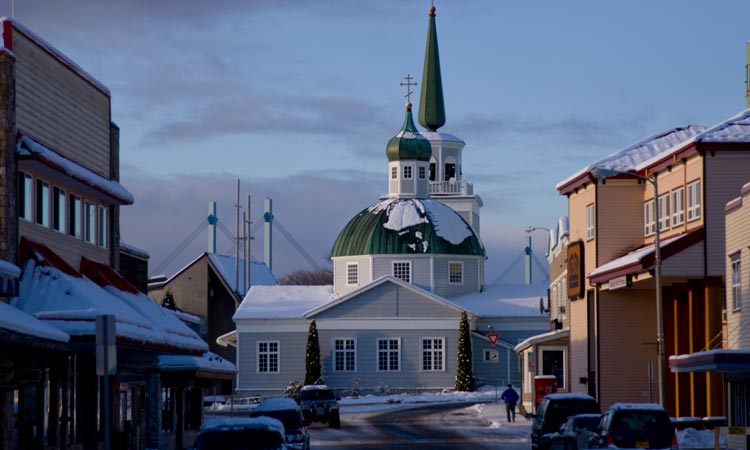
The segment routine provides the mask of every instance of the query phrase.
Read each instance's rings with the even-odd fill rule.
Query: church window
[[[413,175],[413,167],[411,166],[404,166],[403,169],[403,178],[406,179],[412,179]]]
[[[445,347],[444,342],[444,338],[422,338],[422,371],[443,371],[444,369]]]
[[[392,274],[394,278],[400,279],[408,283],[411,283],[411,261],[394,261],[392,267]]]
[[[279,341],[259,341],[257,344],[258,348],[257,355],[258,360],[257,363],[257,372],[262,373],[279,373]]]
[[[377,343],[378,371],[400,371],[400,338],[378,338]]]
[[[18,179],[18,205],[19,217],[26,220],[32,220],[33,190],[33,179],[31,175],[21,172]]]
[[[391,179],[397,179],[398,173],[398,168],[396,167],[391,167]]]
[[[356,371],[356,344],[354,338],[336,338],[334,341],[334,371]]]
[[[36,182],[36,223],[48,228],[50,225],[50,185],[43,180],[37,179]]]
[[[426,175],[426,169],[424,166],[420,166],[418,169],[419,175],[419,179],[425,179]]]
[[[449,181],[451,178],[455,178],[456,176],[456,164],[452,163],[446,163],[445,166],[445,181]]]
[[[358,277],[358,263],[347,263],[346,268],[346,282],[347,286],[356,286],[359,284]]]
[[[449,284],[454,285],[459,285],[463,284],[463,262],[459,261],[450,261],[449,264]]]

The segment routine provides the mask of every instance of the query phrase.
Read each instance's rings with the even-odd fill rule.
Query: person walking
[[[515,422],[515,411],[516,405],[519,399],[518,393],[513,389],[512,384],[508,384],[506,389],[499,398],[505,402],[508,422]]]

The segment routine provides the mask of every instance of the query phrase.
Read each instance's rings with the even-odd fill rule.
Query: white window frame
[[[687,222],[700,219],[701,215],[701,184],[700,180],[696,180],[687,184]]]
[[[659,219],[659,230],[661,231],[670,229],[670,197],[669,193],[659,196],[658,202],[659,212],[658,211]]]
[[[49,228],[51,225],[50,215],[51,207],[50,203],[51,195],[51,188],[49,183],[41,179],[37,178],[36,181],[36,192],[35,190],[36,198],[36,213],[35,218],[38,225]]]
[[[586,206],[586,217],[587,223],[586,234],[587,240],[594,239],[595,235],[595,214],[594,203]]]
[[[404,165],[403,168],[403,179],[413,179],[413,166],[411,165]]]
[[[18,199],[19,203],[18,208],[18,214],[20,218],[29,221],[33,221],[34,201],[34,182],[33,178],[30,174],[23,172],[19,172],[19,194]]]
[[[386,338],[376,338],[376,362],[375,364],[376,372],[401,372],[401,337],[388,337]],[[387,368],[382,369],[380,363],[382,354],[385,354]],[[397,367],[394,369],[392,365],[391,355],[396,354],[396,363]],[[386,342],[386,348],[381,349],[381,342]],[[393,349],[390,345],[395,342],[397,348]]]
[[[64,234],[66,233],[67,225],[67,192],[62,188],[56,186],[53,188],[52,207],[53,211],[52,226],[54,230]]]
[[[97,208],[97,242],[100,247],[104,248],[108,248],[108,208],[104,206],[99,205]]]
[[[410,283],[412,282],[412,266],[411,261],[398,260],[392,262],[392,276],[405,282]],[[402,266],[400,265],[405,265],[407,269],[407,279],[402,278],[402,277],[397,275],[397,266]]]
[[[280,373],[280,341],[276,340],[263,340],[256,342],[256,373],[261,374],[276,374]],[[267,370],[261,370],[261,357],[265,355],[268,359],[266,362],[267,366]],[[271,357],[275,355],[276,361],[276,370],[272,370],[272,362]],[[267,349],[265,351],[261,351],[261,345],[263,344],[267,345]],[[272,344],[276,347],[275,351],[271,349]]]
[[[464,265],[463,261],[449,261],[448,266],[448,277],[449,285],[464,285]],[[453,275],[453,268],[457,266],[459,267],[458,278],[460,279],[455,279]]]
[[[656,202],[652,199],[644,202],[644,235],[649,236],[655,234],[656,229],[655,212],[655,208]]]
[[[681,187],[676,189],[671,192],[672,214],[672,225],[675,226],[681,225],[684,223],[685,217],[684,189],[685,188]]]
[[[346,264],[346,270],[345,274],[346,282],[346,286],[359,286],[359,262],[351,262]]]
[[[333,339],[332,347],[333,363],[333,372],[357,372],[357,345],[356,338],[348,337],[339,337]],[[341,358],[341,366],[339,366],[339,355]],[[351,362],[351,368],[349,368],[349,362]],[[351,356],[351,361],[347,358]]]
[[[731,275],[732,308],[732,311],[736,311],[741,310],[742,304],[742,290],[741,285],[742,279],[741,256],[741,251],[730,255]]]
[[[498,364],[499,362],[499,351],[495,348],[491,348],[493,349],[484,349],[483,356],[483,362],[485,363]],[[494,359],[493,357],[494,354]]]
[[[69,235],[79,239],[83,238],[83,223],[82,219],[83,209],[83,201],[81,197],[74,194],[69,194],[68,199],[69,222],[68,233]]]
[[[423,337],[420,341],[422,361],[421,366],[421,371],[428,372],[443,372],[446,370],[445,357],[445,337]],[[435,348],[435,344],[439,343],[439,348]],[[429,348],[424,347],[429,342]]]

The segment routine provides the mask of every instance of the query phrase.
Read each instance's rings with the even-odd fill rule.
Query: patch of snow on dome
[[[424,223],[430,223],[423,206],[419,201],[410,200],[393,202],[389,205],[386,212],[388,220],[383,226],[387,229],[398,232],[407,228]]]
[[[367,208],[369,212],[375,214],[385,210],[388,218],[387,222],[382,225],[387,229],[403,234],[404,230],[410,227],[424,223],[431,223],[437,235],[454,245],[458,245],[472,235],[472,230],[458,213],[444,204],[436,200],[396,199],[389,199]],[[427,251],[428,243],[423,241],[423,252]],[[417,232],[417,239],[423,239],[421,232]]]
[[[472,231],[469,226],[457,212],[441,202],[434,200],[421,200],[433,226],[437,235],[454,245],[459,244],[472,235]]]

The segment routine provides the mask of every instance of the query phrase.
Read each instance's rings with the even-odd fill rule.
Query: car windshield
[[[252,417],[258,417],[262,416],[269,417],[279,420],[287,431],[292,430],[297,430],[302,427],[301,418],[299,412],[295,410],[271,410],[269,411],[254,411],[249,415]]]
[[[574,420],[573,427],[578,429],[585,428],[589,430],[593,430],[597,427],[600,420],[600,416],[583,416],[581,417],[575,417]]]
[[[214,430],[201,433],[196,440],[195,450],[276,450],[282,448],[283,438],[278,432],[268,430],[250,429],[233,429],[231,430]]]
[[[659,411],[625,411],[618,412],[613,421],[613,429],[616,435],[622,434],[635,436],[652,439],[671,439],[672,431],[672,426],[667,414]]]
[[[572,399],[565,401],[551,402],[549,403],[546,415],[548,420],[552,423],[562,423],[569,416],[584,413],[599,413],[599,407],[595,401],[584,399]]]
[[[335,400],[336,398],[334,394],[331,390],[323,389],[310,389],[308,390],[304,390],[300,392],[300,399],[308,401],[311,400]]]

